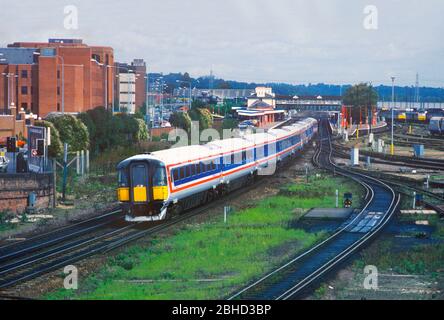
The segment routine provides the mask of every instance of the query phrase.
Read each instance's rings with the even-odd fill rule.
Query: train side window
[[[250,149],[246,151],[246,154],[248,162],[250,162],[254,160],[254,149]]]
[[[197,165],[193,164],[191,166],[191,174],[192,176],[196,175],[196,166]]]
[[[185,169],[186,168],[182,167],[178,170],[180,170],[179,179],[181,179],[185,178]]]
[[[242,163],[246,163],[246,159],[247,159],[246,155],[246,151],[243,151],[242,154]]]
[[[198,163],[194,166],[196,166],[196,174],[199,175],[201,174],[201,167],[200,163]]]
[[[172,172],[173,176],[173,180],[175,181],[179,180],[179,173],[178,169],[173,169]]]
[[[216,170],[217,166],[216,165],[215,160],[211,162],[211,166],[212,170]]]
[[[184,168],[186,169],[185,174],[186,179],[188,177],[190,177],[191,173],[191,167],[192,166],[188,165]]]

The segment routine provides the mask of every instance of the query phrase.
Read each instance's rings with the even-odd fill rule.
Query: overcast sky
[[[371,81],[375,84],[388,83],[391,75],[395,75],[399,84],[413,85],[415,81],[415,73],[419,72],[422,85],[444,87],[444,20],[442,16],[444,9],[444,0],[220,0],[16,0],[0,0],[0,47],[15,41],[45,41],[51,37],[69,37],[82,38],[86,44],[113,46],[116,60],[123,62],[142,57],[148,62],[149,72],[189,72],[193,76],[208,75],[211,68],[217,77],[242,81],[306,83],[355,83],[361,81]],[[78,30],[67,30],[64,26],[64,8],[68,5],[75,5],[78,10]],[[364,29],[364,8],[368,5],[376,5],[378,16],[377,30]]]

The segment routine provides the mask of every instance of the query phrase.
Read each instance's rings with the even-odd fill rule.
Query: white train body
[[[118,166],[118,170],[128,170],[132,163],[140,163],[140,168],[146,163],[147,178],[153,170],[147,168],[156,163],[155,176],[159,176],[158,172],[164,168],[166,181],[156,184],[161,184],[164,191],[148,191],[151,187],[150,182],[153,178],[149,178],[147,183],[138,182],[138,188],[147,193],[146,202],[157,203],[158,211],[140,216],[131,211],[132,205],[137,204],[142,205],[145,199],[142,195],[138,202],[133,200],[137,193],[131,189],[136,186],[127,181],[128,195],[119,199],[129,212],[126,220],[133,221],[153,221],[165,219],[169,209],[173,206],[181,203],[182,207],[191,207],[199,204],[209,191],[219,192],[223,189],[230,189],[231,184],[251,176],[259,174],[274,174],[275,164],[287,157],[300,151],[311,139],[318,129],[317,122],[314,118],[308,118],[278,129],[271,129],[264,133],[249,134],[242,137],[213,141],[204,145],[193,145],[154,152],[150,154],[138,155],[125,160]],[[125,173],[131,178],[131,170]],[[134,180],[139,180],[138,176],[134,176]],[[154,184],[160,179],[154,178]],[[152,187],[159,189],[156,185]],[[189,204],[194,201],[198,203]]]

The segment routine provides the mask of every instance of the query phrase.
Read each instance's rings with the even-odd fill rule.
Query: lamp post
[[[9,109],[10,101],[10,73],[2,73],[2,74],[7,80],[7,105],[5,109],[5,112],[7,112],[8,107]]]
[[[394,155],[394,87],[395,77],[391,77],[392,83],[392,109],[391,116],[392,120],[391,127],[391,148],[390,146],[391,155]]]
[[[176,82],[181,83],[181,82],[184,83],[188,83],[189,85],[189,110],[191,110],[191,106],[192,92],[192,85],[191,81],[181,80],[176,80]]]
[[[148,73],[146,73],[144,77],[144,78],[146,82],[146,87],[145,104],[145,119],[148,130],[149,128],[149,114],[148,109],[149,91],[149,82]]]

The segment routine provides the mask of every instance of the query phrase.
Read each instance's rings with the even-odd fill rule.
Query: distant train
[[[429,124],[429,130],[432,135],[444,135],[444,117],[432,117]]]
[[[444,117],[444,109],[427,109],[426,111],[410,110],[405,110],[395,109],[393,111],[395,122],[419,123],[429,123],[433,117]],[[378,114],[386,119],[386,120],[391,121],[392,113],[391,109],[383,108]]]
[[[220,195],[242,187],[252,181],[260,171],[272,169],[273,163],[278,163],[300,153],[302,148],[310,141],[318,129],[317,120],[310,117],[278,129],[271,129],[264,133],[246,134],[239,138],[216,140],[204,145],[194,145],[175,148],[134,156],[123,161],[117,166],[118,174],[118,182],[117,197],[126,216],[125,221],[155,221],[164,220],[183,211],[212,201]]]

